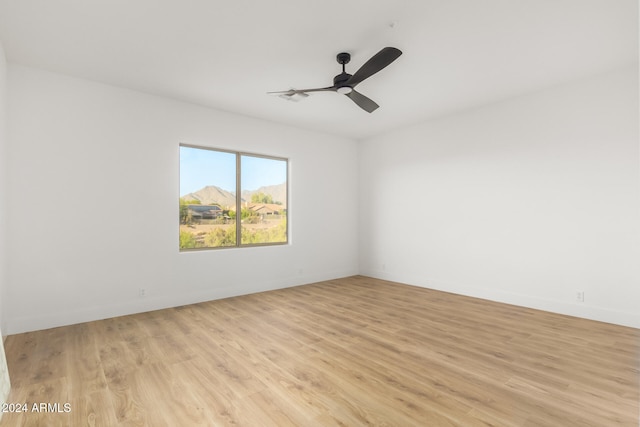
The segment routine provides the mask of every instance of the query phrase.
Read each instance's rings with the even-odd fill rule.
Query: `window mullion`
[[[236,245],[237,247],[241,246],[242,230],[242,214],[241,177],[241,154],[236,152]]]

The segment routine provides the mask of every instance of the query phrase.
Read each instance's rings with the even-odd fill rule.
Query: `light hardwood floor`
[[[70,404],[70,413],[5,413],[0,426],[197,426],[201,425],[282,426],[380,425],[403,426],[638,426],[640,330],[574,318],[358,276],[298,287],[59,328],[10,336],[6,340],[6,350],[13,387],[9,403],[49,403]]]

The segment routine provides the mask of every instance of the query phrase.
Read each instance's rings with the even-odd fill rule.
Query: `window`
[[[185,145],[180,145],[179,250],[205,249],[229,247],[286,244],[288,240],[287,211],[287,189],[288,163],[287,159],[253,154],[225,151]]]

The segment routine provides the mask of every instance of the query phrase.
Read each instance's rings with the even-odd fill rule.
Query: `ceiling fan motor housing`
[[[333,82],[334,80],[334,86],[337,92],[341,94],[348,94],[353,91],[353,87],[347,84],[348,80],[352,77],[350,74],[344,72],[334,77]]]
[[[334,82],[334,86],[337,87],[345,86],[344,83],[346,83],[352,76],[349,74],[345,72],[342,73],[334,77],[333,82]]]

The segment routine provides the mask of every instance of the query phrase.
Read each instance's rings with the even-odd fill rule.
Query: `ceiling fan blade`
[[[356,104],[369,113],[371,113],[377,109],[379,105],[369,98],[354,90],[351,91],[351,92],[345,95],[353,100]]]
[[[297,89],[292,89],[285,91],[266,92],[268,93],[266,94],[288,94],[292,95],[298,93],[318,92],[321,91],[336,91],[336,87],[335,86],[331,86],[331,87],[320,88],[306,89],[301,90]]]
[[[402,53],[399,49],[392,47],[385,47],[371,58],[348,80],[347,85],[353,87],[383,69],[397,59]]]

